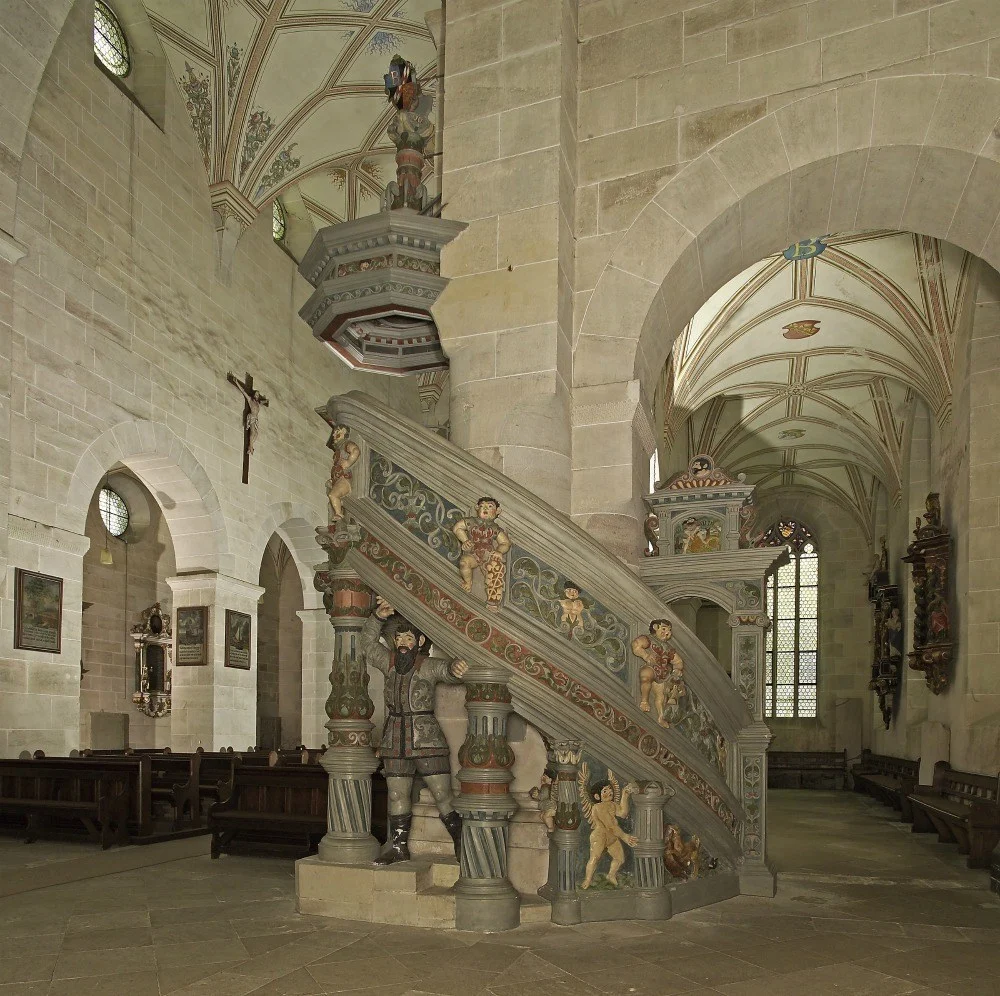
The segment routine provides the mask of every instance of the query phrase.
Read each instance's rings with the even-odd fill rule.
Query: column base
[[[664,920],[672,917],[672,901],[670,892],[665,888],[643,892],[639,892],[635,901],[635,918],[647,920]]]
[[[551,922],[561,925],[574,925],[582,922],[581,900],[577,894],[562,893],[550,896],[551,908]]]
[[[739,869],[739,876],[740,894],[768,898],[773,898],[776,893],[776,873],[768,862],[755,862],[741,865]]]
[[[359,865],[371,865],[380,852],[381,846],[375,837],[371,835],[359,837],[340,837],[328,833],[319,841],[317,857],[324,863]]]
[[[520,896],[507,879],[487,879],[483,880],[460,878],[455,887],[455,927],[459,930],[483,932],[499,932],[516,928],[520,923]]]

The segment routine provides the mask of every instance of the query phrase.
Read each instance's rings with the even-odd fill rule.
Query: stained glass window
[[[280,242],[284,239],[286,232],[286,221],[284,212],[278,200],[276,198],[273,202],[272,231],[273,237],[276,242]]]
[[[128,509],[124,501],[118,493],[108,487],[103,487],[99,495],[99,508],[102,519],[109,534],[114,537],[118,537],[124,534],[128,526],[129,520],[129,514]]]
[[[767,580],[767,605],[772,624],[765,639],[765,716],[770,717],[793,718],[816,718],[818,653],[818,554],[815,540],[806,526],[791,520],[781,520],[766,531],[758,542],[757,546],[785,546],[790,560],[770,574]]]
[[[130,70],[130,58],[128,45],[122,28],[117,17],[110,7],[101,0],[95,0],[94,15],[94,52],[101,63],[113,76],[126,77]]]

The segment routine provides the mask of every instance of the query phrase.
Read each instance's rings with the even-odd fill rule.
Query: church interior
[[[1000,6],[997,0],[4,0],[0,5],[0,996],[115,996],[515,996],[527,984],[568,996],[1000,994]]]

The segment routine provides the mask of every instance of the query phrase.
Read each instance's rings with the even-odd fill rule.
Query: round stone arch
[[[589,299],[574,350],[574,460],[573,515],[618,554],[634,561],[641,546],[640,531],[642,475],[633,468],[649,456],[641,440],[655,386],[675,338],[710,295],[748,266],[799,241],[827,234],[893,228],[945,239],[1000,268],[1000,138],[995,130],[1000,116],[1000,80],[960,75],[924,74],[867,81],[814,94],[785,105],[724,140],[685,166],[653,195],[621,239]],[[618,464],[608,468],[607,422],[621,425]],[[601,433],[587,432],[600,422],[606,423]]]
[[[316,590],[313,582],[315,565],[323,560],[323,554],[316,541],[316,511],[300,502],[276,502],[269,506],[265,515],[256,529],[251,543],[248,559],[250,566],[256,564],[259,569],[265,548],[272,535],[277,534],[291,554],[302,585],[304,609],[322,608],[322,594]]]
[[[178,572],[211,571],[231,572],[232,568],[226,520],[213,484],[205,471],[181,439],[166,424],[145,420],[121,422],[98,436],[79,458],[65,494],[59,502],[59,525],[73,532],[84,534],[87,514],[96,489],[104,477],[117,465],[125,465],[139,478],[156,500],[170,529]]]

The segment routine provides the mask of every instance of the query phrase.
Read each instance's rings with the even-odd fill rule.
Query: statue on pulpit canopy
[[[414,775],[420,774],[433,796],[443,823],[454,843],[456,856],[459,856],[462,820],[453,807],[449,746],[434,714],[435,686],[440,682],[458,684],[463,682],[469,667],[465,661],[428,657],[429,645],[423,633],[399,615],[385,599],[377,596],[375,610],[364,623],[360,638],[363,661],[384,674],[385,723],[378,753],[382,761],[388,794],[389,841],[385,850],[374,863],[379,866],[409,859],[408,843],[412,818],[411,799]],[[383,636],[388,647],[379,642]]]

